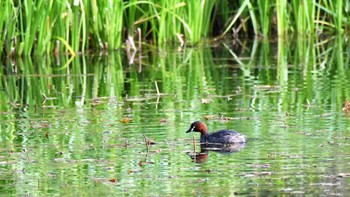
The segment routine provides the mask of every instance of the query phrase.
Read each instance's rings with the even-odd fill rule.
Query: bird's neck
[[[201,132],[200,142],[203,143],[204,142],[208,142],[208,136],[209,136],[208,132],[202,132],[204,133]]]

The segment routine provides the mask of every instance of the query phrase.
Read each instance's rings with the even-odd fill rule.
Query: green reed
[[[277,23],[277,31],[278,35],[282,36],[283,35],[287,32],[288,23],[287,16],[287,11],[286,13],[287,7],[287,2],[286,0],[282,0],[280,1],[276,1]]]
[[[0,56],[19,55],[17,56],[40,55],[53,53],[68,53],[73,55],[77,53],[87,53],[94,50],[113,50],[121,48],[126,40],[131,44],[148,41],[158,44],[184,42],[196,44],[203,38],[212,36],[220,32],[222,37],[232,31],[234,35],[262,35],[266,37],[277,35],[284,36],[293,33],[304,36],[309,35],[338,33],[342,34],[349,30],[350,16],[350,2],[343,0],[333,1],[329,0],[313,1],[293,0],[272,1],[242,0],[235,2],[230,2],[226,0],[212,1],[194,1],[182,0],[168,1],[162,0],[126,1],[122,0],[112,1],[65,0],[61,1],[48,0],[26,1],[15,1],[3,0],[0,4]]]
[[[159,12],[157,12],[158,17],[159,15],[159,20],[158,24],[159,28],[158,31],[153,34],[155,36],[153,40],[157,40],[157,39],[161,42],[166,42],[169,37],[171,37],[175,38],[177,34],[181,34],[181,21],[178,17],[181,12],[183,12],[183,8],[184,4],[179,1],[162,1],[161,7],[159,7]],[[169,21],[173,21],[170,24]]]
[[[261,27],[261,33],[266,37],[269,35],[273,17],[273,6],[272,8],[273,1],[271,0],[266,0],[264,1],[257,1],[258,12],[259,20],[260,18],[259,23]]]
[[[4,0],[0,5],[0,57],[2,57],[4,52],[6,53],[4,54],[11,54],[12,49],[15,42],[16,41],[12,39],[16,33],[14,22],[16,18],[16,14],[15,7],[13,4],[13,1],[9,0]]]
[[[344,29],[348,29],[349,23],[350,22],[349,18],[350,14],[349,11],[350,7],[349,3],[341,1],[342,0],[332,1],[327,1],[325,0],[318,3],[317,6],[321,9],[324,14],[325,12],[325,16],[333,20],[328,21],[324,21],[324,23],[323,24],[328,26],[329,27],[330,27],[336,31],[342,33]],[[344,10],[344,5],[346,5],[345,9],[345,13]]]
[[[209,32],[210,22],[211,13],[215,4],[215,1],[211,1],[209,0],[207,1],[194,1],[188,2],[187,6],[188,10],[187,9],[188,17],[188,23],[191,30],[192,34],[188,35],[189,39],[190,40],[194,42],[198,42],[202,36],[207,36]]]
[[[295,27],[295,31],[300,35],[310,34],[314,34],[315,32],[315,26],[314,22],[315,18],[315,4],[311,1],[307,1],[295,0],[291,2],[291,8],[292,16],[294,20],[292,20]]]

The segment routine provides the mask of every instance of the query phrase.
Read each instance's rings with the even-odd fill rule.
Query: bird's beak
[[[192,132],[194,129],[194,127],[190,128],[187,132],[186,130],[186,133]]]

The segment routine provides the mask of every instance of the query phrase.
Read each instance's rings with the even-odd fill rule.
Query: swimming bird
[[[245,143],[246,141],[246,137],[238,132],[233,130],[220,130],[213,133],[209,133],[206,124],[200,121],[196,121],[191,124],[190,128],[186,131],[186,133],[193,132],[199,132],[201,133],[200,142],[202,143],[223,144],[230,144]]]

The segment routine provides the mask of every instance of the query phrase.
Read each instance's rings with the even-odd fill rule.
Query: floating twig
[[[156,103],[156,108],[158,111],[159,98],[161,97],[157,96]]]
[[[158,98],[160,96],[159,87],[158,89],[157,81],[155,81],[155,83],[157,94]]]
[[[311,105],[311,104],[307,98],[306,100],[309,108]]]
[[[194,134],[193,139],[193,145],[194,151],[194,155],[193,159],[194,157],[194,161],[196,164],[196,156],[197,158],[196,153],[196,139]]]
[[[194,135],[193,137],[193,143],[194,153],[196,153],[196,139]]]

